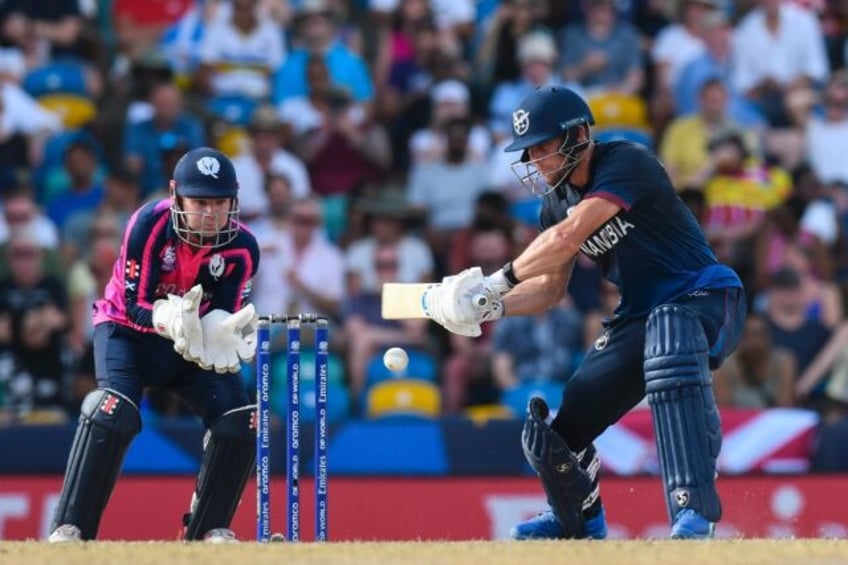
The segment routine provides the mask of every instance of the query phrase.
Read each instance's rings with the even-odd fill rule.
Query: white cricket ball
[[[399,347],[393,347],[384,352],[383,361],[386,368],[393,372],[397,372],[405,370],[408,364],[409,360],[408,356],[405,350]]]

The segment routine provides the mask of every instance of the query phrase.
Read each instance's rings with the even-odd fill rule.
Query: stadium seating
[[[509,408],[513,413],[517,417],[523,418],[526,411],[527,405],[530,399],[536,396],[543,398],[552,409],[556,409],[561,404],[564,387],[564,383],[554,382],[529,382],[522,383],[504,392],[501,399],[501,404]]]
[[[47,64],[32,70],[23,79],[22,86],[42,107],[60,116],[65,127],[69,129],[76,129],[90,122],[97,115],[97,110],[94,100],[90,97],[86,83],[85,70],[82,64],[69,60],[62,60]]]
[[[441,395],[439,389],[435,383],[416,379],[404,378],[391,378],[377,383],[370,387],[367,392],[365,415],[370,418],[374,418],[390,416],[410,416],[434,418],[439,416],[441,409]]]

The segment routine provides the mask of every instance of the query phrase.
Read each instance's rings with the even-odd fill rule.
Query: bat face
[[[382,318],[387,320],[398,319],[414,319],[427,318],[421,305],[421,299],[425,289],[432,283],[384,283],[382,289]]]

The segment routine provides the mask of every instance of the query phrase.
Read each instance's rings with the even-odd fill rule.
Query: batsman
[[[722,513],[716,486],[716,461],[721,445],[720,421],[712,388],[711,373],[737,345],[747,311],[741,280],[733,270],[717,261],[693,215],[676,194],[663,165],[650,150],[628,141],[598,142],[592,139],[593,116],[584,99],[565,87],[544,87],[527,96],[513,115],[513,139],[506,152],[522,152],[512,167],[524,185],[543,198],[539,234],[517,258],[485,278],[479,268],[471,268],[428,288],[422,299],[426,315],[456,334],[479,336],[481,323],[512,315],[533,315],[557,304],[565,293],[576,255],[581,252],[597,263],[604,276],[618,287],[622,300],[574,375],[567,381],[559,410],[551,420],[547,404],[539,398],[531,399],[521,439],[525,456],[541,480],[550,508],[511,530],[515,539],[605,538],[608,531],[598,485],[599,458],[592,441],[647,396],[652,414],[672,538],[697,539],[711,538]]]
[[[224,542],[236,539],[229,527],[254,462],[256,432],[250,428],[255,410],[239,377],[240,363],[254,358],[257,319],[252,305],[246,304],[259,259],[258,243],[238,221],[238,185],[233,165],[225,155],[208,147],[188,151],[175,166],[168,199],[146,204],[134,213],[125,230],[121,251],[103,297],[94,304],[94,348],[97,389],[84,398],[49,539],[52,543],[95,539],[103,513],[117,479],[127,449],[142,426],[139,407],[144,387],[161,387],[174,391],[203,421],[206,428],[203,456],[194,494],[183,522],[185,539]]]

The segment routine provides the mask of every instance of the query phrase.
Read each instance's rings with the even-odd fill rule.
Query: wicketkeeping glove
[[[224,310],[218,309],[210,311],[201,320],[203,335],[204,351],[198,363],[201,367],[207,370],[213,369],[218,373],[235,373],[239,371],[241,366],[241,361],[248,362],[252,361],[255,355],[256,337],[256,330],[258,319],[252,304],[248,304],[240,310],[232,314]]]
[[[161,299],[154,302],[152,318],[155,331],[160,335],[174,341],[174,350],[188,360],[193,361],[199,360],[203,350],[203,335],[199,313],[203,292],[202,286],[198,284],[193,287],[182,297],[170,294],[165,299]]]

